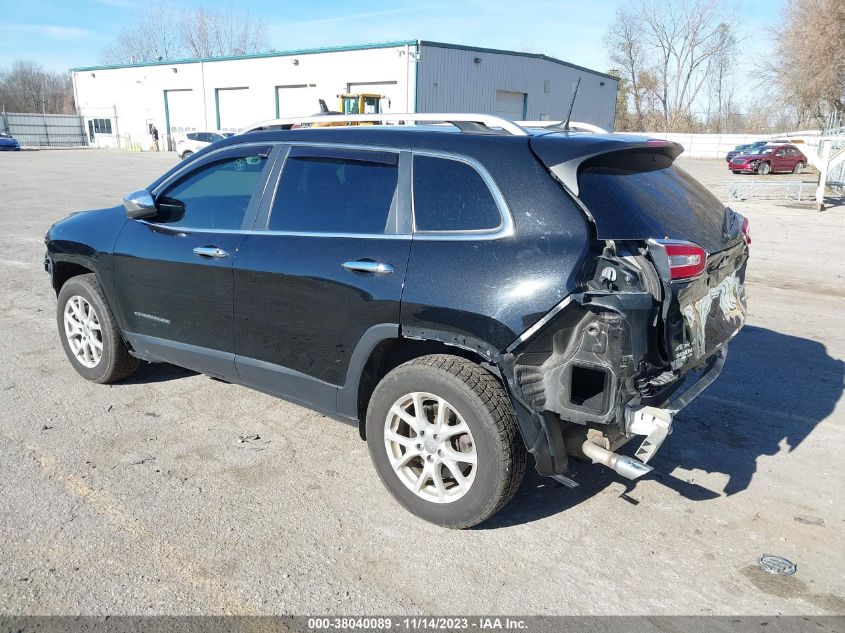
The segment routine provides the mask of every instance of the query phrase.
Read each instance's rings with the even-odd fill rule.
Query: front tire
[[[771,167],[770,163],[766,162],[760,162],[757,166],[757,173],[760,175],[767,175],[771,173]]]
[[[501,384],[487,371],[471,361],[451,355],[431,355],[409,361],[387,374],[377,386],[369,403],[366,421],[366,433],[371,458],[382,481],[394,497],[409,511],[428,521],[444,527],[463,529],[485,521],[507,504],[517,491],[525,473],[527,454],[518,430],[515,413]]]
[[[60,290],[57,303],[57,323],[63,348],[74,369],[87,380],[97,383],[109,383],[121,380],[132,374],[139,365],[139,361],[130,355],[94,274],[86,274],[69,279]]]
[[[185,151],[181,156],[182,160],[185,160],[192,156],[193,152],[191,151]]]
[[[803,173],[804,167],[804,163],[802,162],[798,162],[795,166],[793,170],[794,175],[795,174],[799,174]]]

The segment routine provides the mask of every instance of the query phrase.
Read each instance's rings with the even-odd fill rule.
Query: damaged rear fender
[[[534,456],[538,472],[544,476],[566,472],[568,460],[563,440],[563,430],[566,423],[585,425],[608,425],[624,419],[624,407],[637,393],[637,379],[641,374],[649,348],[648,325],[653,318],[656,304],[649,292],[624,292],[620,293],[582,293],[570,295],[550,312],[534,327],[518,339],[496,361],[515,407],[526,446]]]

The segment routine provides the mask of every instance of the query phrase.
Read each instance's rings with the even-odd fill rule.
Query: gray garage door
[[[512,120],[525,120],[526,100],[527,96],[526,93],[509,91],[497,90],[496,95],[495,110],[495,114]]]

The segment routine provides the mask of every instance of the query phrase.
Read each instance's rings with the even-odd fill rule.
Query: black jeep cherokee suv
[[[539,473],[572,484],[566,476],[569,455],[605,465],[632,479],[652,469],[646,464],[671,429],[672,417],[720,373],[728,342],[745,322],[744,278],[749,242],[747,222],[672,163],[682,150],[678,144],[632,136],[537,129],[514,134],[511,129],[383,126],[261,131],[238,135],[202,150],[117,207],[75,214],[49,229],[45,264],[58,297],[57,320],[62,343],[73,367],[87,379],[104,384],[128,377],[142,360],[171,363],[274,394],[357,425],[383,483],[405,508],[434,523],[463,528],[486,520],[506,504],[520,485],[529,452]],[[635,435],[644,436],[633,458],[614,451]]]

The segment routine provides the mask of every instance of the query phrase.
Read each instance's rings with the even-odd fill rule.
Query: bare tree
[[[759,76],[768,84],[773,83],[778,87],[783,104],[798,108],[799,123],[810,121],[823,126],[830,113],[845,115],[845,20],[845,4],[840,0],[807,0],[801,3],[787,3],[784,8],[781,27],[775,31],[772,59],[762,60]]]
[[[180,31],[182,42],[191,57],[201,58],[258,52],[266,48],[265,26],[261,20],[255,19],[247,12],[230,5],[218,11],[198,7],[184,10],[180,17]]]
[[[733,60],[732,55],[736,48],[736,38],[727,25],[723,23],[720,27],[720,36],[726,40],[714,56],[711,65],[711,75],[708,92],[708,123],[714,124],[716,133],[724,132],[734,105],[733,98],[734,94],[733,77]]]
[[[702,88],[712,77],[718,58],[727,59],[737,44],[729,22],[722,14],[718,5],[709,0],[677,0],[667,3],[654,0],[635,0],[629,7],[618,10],[605,38],[612,59],[624,67],[626,75],[632,83],[632,97],[640,113],[638,117],[641,125],[645,117],[641,100],[649,95],[641,87],[643,73],[648,73],[655,81],[653,93],[657,100],[662,117],[662,130],[671,131],[688,128],[692,119],[693,104],[699,99]]]
[[[183,48],[178,31],[178,12],[166,4],[161,2],[151,4],[140,10],[134,16],[131,24],[122,29],[115,42],[106,49],[101,56],[101,62],[109,64],[139,63],[160,60],[169,60],[183,56]]]
[[[545,50],[534,40],[530,39],[520,39],[517,50],[521,52],[533,54],[547,54]]]
[[[616,12],[614,20],[611,24],[605,36],[605,45],[609,50],[610,59],[620,67],[621,75],[628,84],[627,92],[633,102],[634,116],[633,122],[629,122],[635,131],[642,131],[642,108],[641,104],[642,96],[638,81],[645,64],[645,54],[643,48],[643,35],[640,22],[630,9],[625,7],[619,7]]]
[[[237,9],[232,5],[222,9],[213,9],[200,7],[178,10],[165,3],[155,3],[137,13],[131,25],[122,30],[115,43],[106,49],[101,58],[104,63],[113,64],[136,63],[192,57],[200,58],[260,52],[266,48],[265,27],[261,20],[253,18],[248,12]]]
[[[13,112],[27,112],[72,113],[74,109],[72,88],[69,76],[64,74],[47,72],[38,64],[32,61],[18,60],[7,70],[0,69],[0,108]]]

